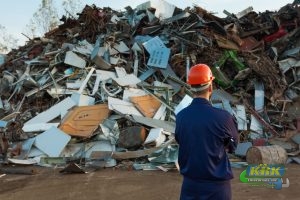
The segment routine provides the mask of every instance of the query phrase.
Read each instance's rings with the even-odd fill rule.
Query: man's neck
[[[194,98],[203,98],[209,101],[210,97],[209,98],[209,93],[205,93],[205,94],[198,95],[194,95]]]

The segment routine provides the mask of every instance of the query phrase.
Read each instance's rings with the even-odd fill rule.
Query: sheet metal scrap
[[[191,95],[186,80],[190,67],[198,63],[205,63],[212,67],[213,72],[216,77],[215,86],[237,97],[237,102],[226,102],[230,104],[243,105],[243,98],[255,103],[254,82],[259,79],[264,86],[265,99],[261,114],[252,109],[246,110],[245,129],[251,115],[263,124],[264,130],[280,137],[289,126],[290,122],[295,122],[295,128],[299,123],[299,113],[295,111],[295,103],[299,94],[299,69],[291,65],[292,69],[283,71],[279,67],[281,60],[291,58],[299,61],[299,7],[295,4],[288,5],[276,12],[269,11],[257,13],[250,7],[236,14],[227,13],[227,18],[219,18],[198,6],[181,9],[164,2],[158,7],[150,1],[135,8],[128,7],[123,11],[116,11],[110,8],[100,8],[95,5],[86,5],[76,19],[63,16],[60,25],[40,38],[33,38],[23,46],[8,53],[0,69],[0,119],[10,124],[8,143],[35,135],[41,135],[41,129],[47,129],[56,124],[65,125],[65,117],[73,113],[68,104],[58,108],[50,120],[46,111],[54,108],[70,96],[74,101],[71,107],[96,106],[108,103],[109,108],[105,110],[105,118],[118,121],[118,125],[123,130],[143,124],[147,130],[151,128],[162,128],[166,131],[174,133],[175,108],[185,96]],[[77,120],[81,122],[71,122],[70,127],[76,127],[70,135],[76,142],[79,137],[89,144],[101,139],[99,128],[102,118],[95,122],[90,119],[83,121],[73,116],[71,120]],[[148,155],[154,150],[144,149],[142,142],[147,134],[143,134],[139,141],[125,141],[126,137],[121,138],[122,143],[140,144],[134,148],[138,152],[112,152],[104,152],[107,157],[125,159]],[[124,97],[124,90],[129,88],[142,89],[148,96],[142,101],[140,96]],[[164,90],[153,90],[155,81],[171,85]],[[36,130],[23,133],[22,126],[26,121],[34,122],[27,130]],[[249,134],[243,129],[243,141],[247,142],[253,133]],[[119,133],[113,136],[115,143],[119,138]],[[284,101],[291,101],[285,108]],[[33,121],[40,116],[39,123]],[[41,155],[42,153],[32,153],[29,155]],[[236,109],[232,105],[232,113]],[[85,113],[91,117],[93,113]],[[103,147],[99,142],[99,150]],[[250,102],[247,106],[254,107]],[[155,115],[160,111],[160,116]],[[86,128],[91,128],[86,132]]]

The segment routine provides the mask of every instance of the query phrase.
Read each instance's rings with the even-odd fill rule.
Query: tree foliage
[[[76,13],[82,9],[82,4],[81,0],[63,0],[61,3],[60,9],[58,9],[55,5],[55,0],[41,0],[41,4],[40,4],[38,9],[33,15],[28,25],[26,25],[26,35],[31,38],[38,37],[36,36],[41,36],[45,33],[50,31],[57,27],[60,24],[59,15],[62,16],[59,11],[60,11],[65,15],[68,17],[76,18]]]
[[[59,16],[59,12],[61,12],[60,16],[64,15],[71,18],[77,18],[77,13],[81,11],[83,7],[82,0],[67,0],[59,1],[61,5],[59,10],[55,5],[55,0],[41,0],[38,10],[34,13],[30,21],[26,26],[24,35],[29,38],[39,37],[48,32],[52,30],[58,26],[60,22]],[[18,47],[18,39],[14,38],[13,35],[7,33],[6,28],[0,24],[0,53],[7,53],[12,49]]]
[[[55,5],[55,4],[54,0],[42,0],[37,11],[34,13],[29,23],[26,27],[27,31],[26,31],[29,37],[41,36],[45,33],[50,31],[57,27],[59,23],[58,11]]]
[[[67,17],[76,18],[77,18],[77,13],[81,11],[83,7],[83,5],[81,1],[82,0],[73,1],[75,0],[64,0],[62,3],[62,7],[64,8],[65,14]]]
[[[4,54],[8,52],[12,49],[17,47],[18,46],[17,44],[18,40],[12,35],[7,33],[6,28],[4,26],[0,25],[0,53],[4,53]]]

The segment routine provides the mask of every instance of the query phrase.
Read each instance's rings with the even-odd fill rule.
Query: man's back
[[[175,133],[176,139],[179,144],[179,159],[180,171],[183,176],[193,180],[202,182],[219,181],[226,181],[232,179],[233,177],[228,158],[223,144],[231,137],[237,139],[237,134],[236,124],[233,117],[226,111],[212,107],[210,103],[205,98],[195,98],[189,106],[181,111],[176,117],[176,128]]]

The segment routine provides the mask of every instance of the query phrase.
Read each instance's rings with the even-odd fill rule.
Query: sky
[[[231,13],[237,13],[251,6],[253,7],[254,11],[259,12],[263,12],[267,10],[274,11],[278,10],[285,5],[294,1],[292,0],[164,0],[182,9],[187,7],[195,5],[199,6],[219,17],[224,17],[223,10],[226,10]],[[26,30],[26,25],[28,25],[34,13],[38,10],[41,0],[5,0],[0,2],[0,24],[6,28],[7,33],[12,35],[19,40],[19,45],[23,45],[27,38],[21,34]],[[110,7],[115,10],[124,10],[125,6],[130,6],[133,8],[140,4],[149,1],[147,0],[81,0],[83,5],[90,5],[94,4],[98,7]],[[62,0],[56,0],[56,7],[60,7]]]

